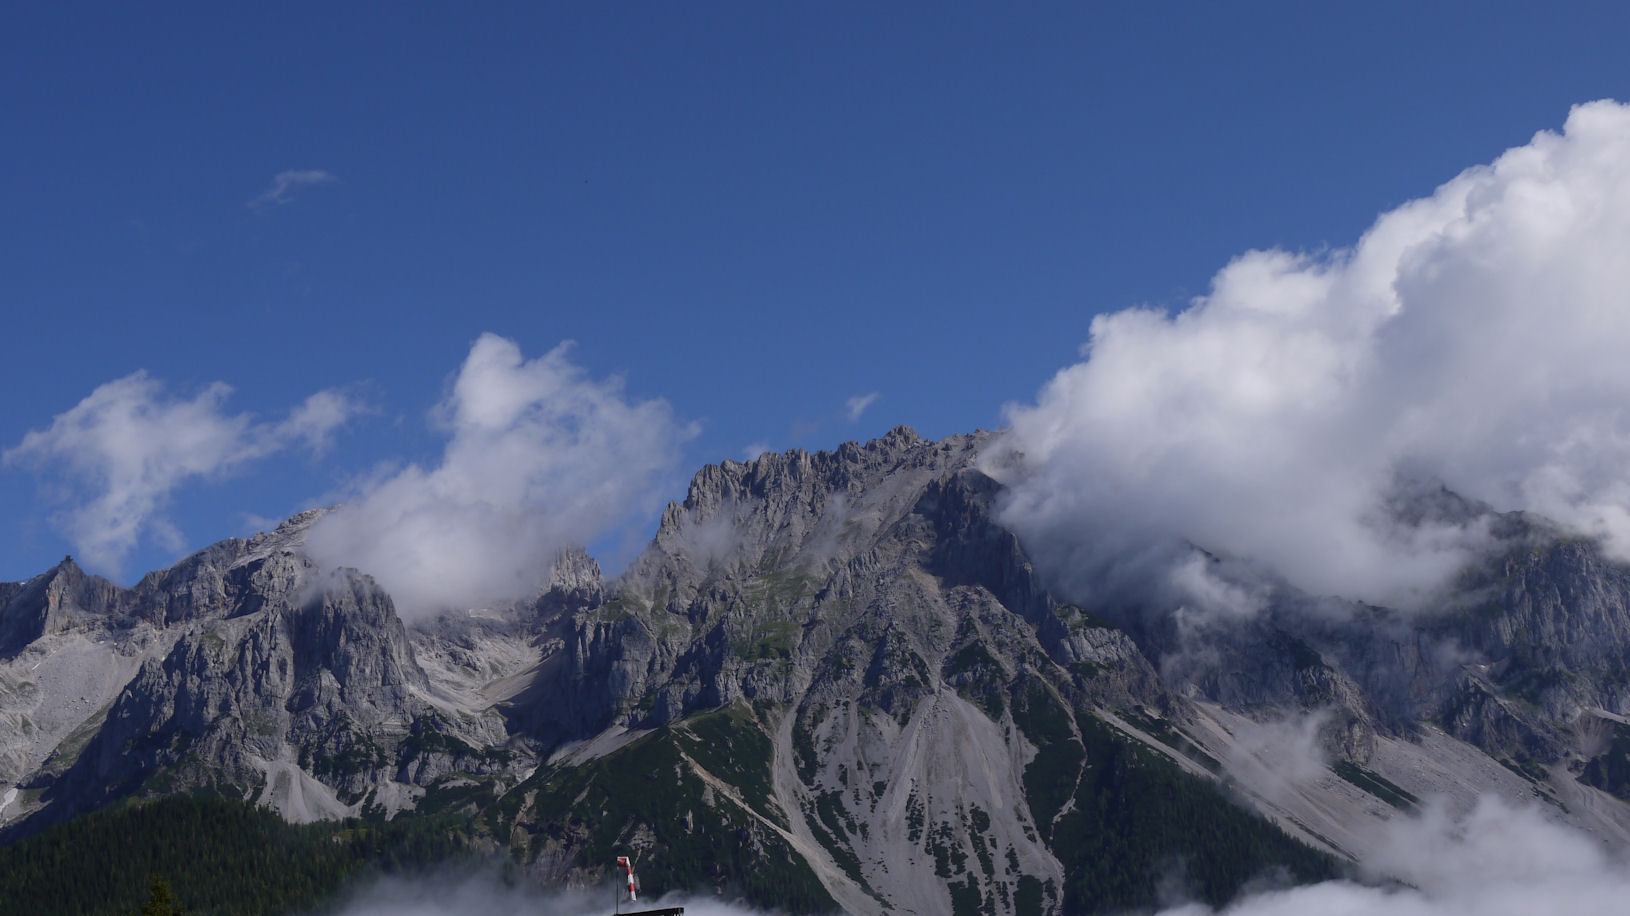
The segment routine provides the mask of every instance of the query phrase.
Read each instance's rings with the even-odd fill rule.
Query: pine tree
[[[154,874],[152,878],[149,898],[140,911],[140,916],[184,916],[184,912],[166,880],[161,876]]]

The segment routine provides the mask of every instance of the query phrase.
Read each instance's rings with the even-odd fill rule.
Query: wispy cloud
[[[292,195],[298,188],[314,185],[333,183],[338,181],[336,176],[324,170],[286,170],[275,174],[271,184],[264,192],[247,202],[247,206],[254,209],[285,204],[290,200]]]
[[[1328,775],[1328,755],[1319,740],[1319,731],[1330,718],[1329,710],[1319,710],[1310,713],[1294,715],[1281,720],[1258,723],[1246,722],[1237,729],[1236,741],[1223,761],[1227,774],[1259,796],[1277,802],[1293,791],[1311,784]]]
[[[153,537],[167,550],[181,550],[185,541],[163,511],[173,491],[190,479],[228,474],[276,452],[300,445],[318,453],[326,448],[334,431],[363,409],[360,403],[340,391],[316,392],[280,422],[258,422],[249,414],[227,414],[223,408],[232,388],[218,381],[189,399],[168,396],[161,382],[140,371],[100,386],[45,429],[32,431],[0,457],[7,466],[30,467],[53,484],[58,497],[72,505],[53,519],[89,567],[112,574],[120,573],[123,561],[144,538]]]
[[[846,409],[848,418],[851,422],[858,421],[862,415],[881,395],[875,391],[849,398],[846,403]]]
[[[594,380],[568,358],[568,343],[527,361],[515,342],[488,333],[476,341],[434,418],[449,436],[440,464],[429,469],[414,464],[366,485],[359,494],[313,527],[306,546],[325,565],[355,567],[376,577],[408,618],[529,596],[547,580],[552,559],[562,547],[590,543],[630,522],[636,513],[661,506],[663,489],[696,426],[677,421],[666,401],[628,399],[620,379]]]
[[[744,460],[751,461],[772,450],[768,443],[759,441],[748,444],[743,450]]]

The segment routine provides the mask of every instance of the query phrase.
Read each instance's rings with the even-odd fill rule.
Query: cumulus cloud
[[[1235,916],[1463,916],[1524,916],[1535,913],[1617,913],[1630,897],[1630,873],[1590,837],[1548,821],[1538,809],[1513,807],[1493,797],[1484,797],[1466,818],[1454,818],[1442,804],[1429,807],[1421,817],[1395,820],[1386,827],[1386,841],[1376,844],[1378,852],[1364,867],[1367,877],[1381,886],[1337,881],[1247,896],[1219,912]],[[1216,911],[1198,904],[1166,910],[1161,916],[1209,916]]]
[[[676,421],[667,402],[629,400],[620,379],[594,380],[568,358],[568,343],[532,360],[524,360],[516,343],[488,333],[477,340],[432,419],[449,437],[439,464],[431,469],[413,465],[374,481],[343,506],[320,519],[307,536],[307,548],[320,563],[357,568],[378,578],[405,617],[412,617],[530,596],[547,582],[551,560],[562,548],[592,541],[629,521],[632,513],[660,506],[662,489],[694,427]]]
[[[285,170],[275,175],[270,186],[259,195],[247,202],[247,206],[256,209],[269,206],[277,206],[287,203],[296,189],[306,186],[333,183],[338,181],[336,176],[324,170]]]
[[[881,395],[877,392],[868,393],[849,398],[846,403],[846,411],[848,419],[852,422],[858,421],[864,413]]]
[[[1504,510],[1531,510],[1603,540],[1615,555],[1630,556],[1630,299],[1630,107],[1604,100],[1573,108],[1561,133],[1543,132],[1488,165],[1469,169],[1433,192],[1381,216],[1353,247],[1318,254],[1249,251],[1218,272],[1208,293],[1177,314],[1139,307],[1095,318],[1083,361],[1058,373],[1031,406],[1009,406],[1010,429],[984,457],[986,468],[1010,486],[1002,516],[1054,571],[1078,570],[1084,582],[1129,556],[1188,557],[1192,548],[1257,562],[1310,592],[1407,605],[1428,593],[1484,542],[1478,524],[1448,515],[1399,520],[1397,494],[1417,481],[1440,481],[1457,493]]]
[[[58,496],[75,505],[53,519],[89,567],[116,575],[126,557],[146,537],[156,538],[165,549],[180,550],[184,539],[162,512],[174,490],[190,479],[228,474],[276,452],[302,445],[316,453],[326,448],[334,431],[358,413],[362,406],[346,394],[331,390],[315,393],[280,422],[257,422],[251,414],[228,414],[224,408],[232,388],[218,381],[189,399],[169,396],[161,382],[140,371],[100,386],[45,429],[32,431],[2,456],[5,465],[31,467],[57,484]]]

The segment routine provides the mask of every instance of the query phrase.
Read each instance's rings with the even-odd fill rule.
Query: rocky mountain
[[[512,857],[545,882],[598,883],[609,856],[632,850],[651,886],[717,889],[799,913],[1092,912],[1150,903],[1171,883],[1219,904],[1252,879],[1314,880],[1367,855],[1381,823],[1433,795],[1465,808],[1482,792],[1544,801],[1556,816],[1616,844],[1630,844],[1630,569],[1534,518],[1495,517],[1499,546],[1432,609],[1407,612],[1306,595],[1269,582],[1262,612],[1226,626],[1181,626],[1157,598],[1123,598],[1085,608],[1065,603],[998,517],[1002,487],[977,466],[986,433],[926,442],[903,426],[873,442],[705,466],[665,514],[650,547],[614,580],[582,551],[538,559],[553,570],[550,587],[523,603],[457,612],[409,629],[374,580],[355,570],[319,570],[300,546],[319,509],[248,540],[225,540],[125,589],[86,574],[69,559],[28,582],[0,585],[0,842],[12,842],[121,798],[205,789],[274,808],[290,821],[458,814],[480,847]]]

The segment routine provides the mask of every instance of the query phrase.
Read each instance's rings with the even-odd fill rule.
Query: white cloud
[[[546,582],[552,557],[565,546],[588,543],[630,521],[631,514],[660,505],[662,489],[694,427],[676,421],[666,401],[629,401],[619,379],[593,380],[568,359],[566,343],[536,359],[524,361],[516,343],[488,333],[474,343],[448,394],[432,415],[450,437],[439,465],[429,469],[412,465],[368,485],[357,497],[322,519],[310,532],[306,547],[321,563],[359,568],[377,578],[407,617],[529,596]]]
[[[1315,783],[1329,775],[1328,756],[1319,739],[1320,730],[1329,718],[1327,709],[1296,715],[1277,721],[1243,724],[1236,732],[1236,739],[1223,761],[1226,774],[1255,794],[1274,802],[1280,802],[1297,790]]]
[[[771,446],[764,442],[753,442],[744,448],[742,453],[746,461],[753,461],[762,455],[771,451]]]
[[[616,898],[620,884],[609,883],[591,890],[544,890],[528,884],[515,884],[488,874],[459,872],[449,869],[440,872],[406,878],[388,877],[360,886],[341,911],[341,916],[598,916],[607,912],[605,905]],[[652,901],[643,894],[634,904],[624,899],[620,905],[624,912],[666,906],[684,906],[689,916],[753,916],[756,911],[714,899],[692,899],[674,893]]]
[[[676,524],[659,535],[659,542],[669,554],[686,558],[698,572],[706,573],[717,564],[730,560],[745,541],[746,520],[740,506],[731,500],[710,509],[711,513],[704,518],[701,510],[692,509],[676,517]]]
[[[168,397],[162,383],[140,371],[100,386],[71,409],[55,417],[49,429],[31,431],[2,457],[7,466],[28,466],[61,483],[61,496],[79,504],[54,518],[88,567],[117,575],[125,558],[146,537],[154,538],[167,549],[180,550],[184,539],[162,512],[172,492],[189,479],[226,474],[274,453],[301,443],[316,452],[326,447],[332,432],[358,412],[361,406],[342,393],[328,390],[314,394],[279,423],[256,422],[250,414],[229,415],[222,410],[232,388],[217,381],[190,399]]]
[[[1478,547],[1483,531],[1448,518],[1401,525],[1384,508],[1399,480],[1432,479],[1503,510],[1528,509],[1604,539],[1618,557],[1630,556],[1630,279],[1630,108],[1606,101],[1575,107],[1561,134],[1547,132],[1378,219],[1353,248],[1313,255],[1253,250],[1217,274],[1210,292],[1176,315],[1139,307],[1095,318],[1083,361],[1058,373],[1033,405],[1009,407],[1010,430],[984,458],[987,468],[1011,486],[1003,517],[1054,571],[1081,570],[1084,580],[1132,555],[1186,555],[1187,545],[1261,563],[1311,592],[1405,604],[1421,598]]]
[[[849,398],[846,403],[846,410],[848,418],[851,422],[858,421],[862,415],[881,395],[877,392],[871,392]]]
[[[270,186],[262,193],[249,201],[246,205],[252,208],[281,205],[287,203],[296,189],[305,186],[332,183],[339,181],[335,175],[323,170],[285,170],[275,175]]]
[[[1219,911],[1197,904],[1164,909],[1159,916],[1469,916],[1530,916],[1537,913],[1609,914],[1622,912],[1630,893],[1630,875],[1591,838],[1548,821],[1537,808],[1514,808],[1493,797],[1482,799],[1466,817],[1453,817],[1442,806],[1429,806],[1420,817],[1400,818],[1384,826],[1385,840],[1374,845],[1382,852],[1362,872],[1367,883],[1335,881],[1248,895]],[[616,893],[611,882],[590,890],[555,892],[508,884],[488,875],[446,871],[414,878],[386,878],[360,886],[341,911],[343,916],[513,916],[524,914],[576,916],[607,912],[604,904]],[[715,900],[667,896],[648,903],[643,894],[640,902],[649,906],[684,905],[691,916],[744,916],[754,911]]]
[[[331,389],[314,393],[292,411],[287,419],[271,428],[270,435],[274,440],[294,440],[303,442],[313,452],[320,454],[327,451],[332,444],[332,436],[335,430],[365,408],[350,395]]]
[[[1429,807],[1421,817],[1399,819],[1387,824],[1385,841],[1375,844],[1378,853],[1363,867],[1367,878],[1388,886],[1368,886],[1344,880],[1247,896],[1220,911],[1231,916],[1365,916],[1528,916],[1535,913],[1620,913],[1630,898],[1630,873],[1590,837],[1550,822],[1538,809],[1512,807],[1496,798],[1486,796],[1466,818],[1453,817],[1440,805]],[[1215,911],[1198,904],[1163,911],[1162,916],[1208,916]]]

